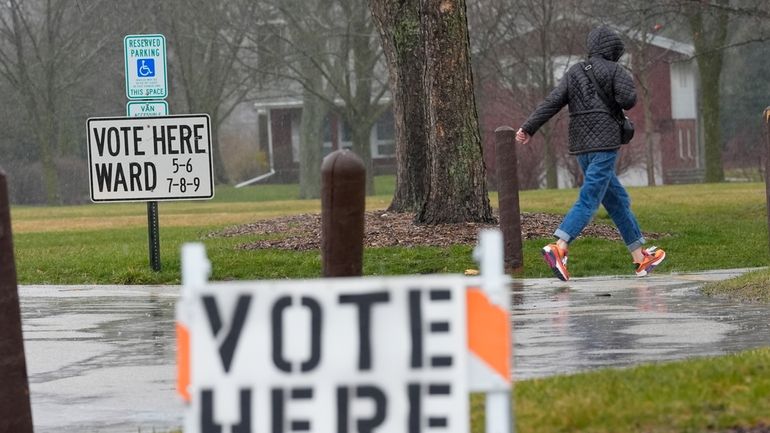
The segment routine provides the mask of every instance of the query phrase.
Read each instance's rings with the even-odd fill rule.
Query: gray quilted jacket
[[[575,154],[620,148],[620,126],[595,91],[594,87],[583,69],[584,65],[582,62],[570,67],[558,85],[534,111],[521,128],[531,136],[564,106],[568,104],[570,116],[569,129],[569,153]],[[607,97],[616,101],[619,107],[625,110],[632,108],[636,101],[636,94],[633,80],[630,74],[616,63],[624,51],[624,45],[619,36],[605,25],[592,30],[587,37],[588,56],[593,65],[595,77]]]

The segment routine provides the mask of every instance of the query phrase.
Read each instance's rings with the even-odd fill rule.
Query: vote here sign
[[[209,115],[204,114],[131,118],[92,118],[87,120],[89,174],[91,199],[95,202],[211,199],[214,194],[210,125]]]
[[[185,432],[308,432],[327,433],[378,432],[382,433],[467,432],[469,427],[466,304],[467,281],[461,276],[440,276],[214,283],[192,288],[181,298],[178,313],[186,317],[185,331],[189,339],[189,355],[190,383],[184,387],[191,397],[185,420]]]

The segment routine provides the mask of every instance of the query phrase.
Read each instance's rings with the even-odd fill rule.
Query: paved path
[[[625,366],[648,362],[673,360],[697,356],[719,355],[770,345],[770,306],[739,304],[725,300],[701,295],[699,289],[705,282],[732,277],[744,272],[738,269],[697,274],[661,275],[644,278],[597,278],[575,279],[565,284],[557,280],[525,280],[514,288],[512,302],[515,349],[514,377],[520,379],[572,373],[596,368]]]
[[[179,286],[22,286],[20,290],[35,428],[37,433],[148,432],[174,429],[181,425],[183,407],[174,392],[174,305]],[[514,377],[520,379],[568,373],[595,368],[727,353],[770,344],[770,307],[740,305],[701,296],[697,290],[705,281],[729,278],[745,271],[735,270],[695,274],[669,275],[661,274],[643,279],[617,278],[585,278],[564,283],[551,279],[518,280],[514,285],[512,300],[515,346]]]

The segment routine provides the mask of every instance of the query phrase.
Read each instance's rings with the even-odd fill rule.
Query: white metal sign
[[[165,36],[158,34],[152,35],[125,35],[124,42],[126,86],[126,94],[129,99],[163,99],[167,97],[166,48]]]
[[[371,432],[414,433],[432,431],[466,433],[469,427],[466,304],[467,279],[460,276],[432,276],[227,283],[213,283],[195,288],[185,294],[181,306],[190,334],[191,404],[186,415],[185,432],[278,432],[309,431],[322,433]]]
[[[204,114],[127,118],[121,117],[87,119],[89,173],[91,200],[95,202],[209,199],[214,196],[213,171],[209,115]]]
[[[129,101],[126,106],[127,110],[127,117],[146,117],[165,116],[169,115],[168,103],[165,101]]]

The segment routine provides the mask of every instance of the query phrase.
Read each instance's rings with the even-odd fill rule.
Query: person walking
[[[516,140],[526,145],[539,128],[567,104],[569,108],[569,154],[575,155],[584,175],[584,180],[577,199],[553,235],[558,239],[542,248],[543,258],[552,270],[555,276],[564,281],[568,281],[567,259],[569,245],[591,221],[600,204],[604,206],[617,228],[631,255],[637,277],[647,275],[666,258],[666,252],[656,247],[644,248],[645,241],[636,218],[630,208],[631,201],[625,189],[617,178],[615,167],[619,149],[621,145],[621,125],[617,120],[622,111],[632,108],[636,102],[636,92],[632,76],[617,63],[624,51],[624,44],[618,35],[607,26],[601,26],[591,30],[587,37],[588,60],[571,66],[555,89],[539,105],[517,132]],[[603,98],[615,103],[617,107],[608,107]]]

